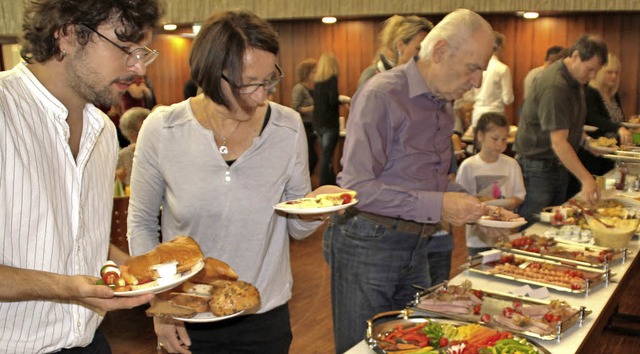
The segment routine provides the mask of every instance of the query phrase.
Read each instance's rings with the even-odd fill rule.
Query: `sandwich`
[[[141,283],[146,281],[158,279],[159,275],[153,266],[174,261],[177,261],[177,272],[182,273],[191,270],[196,264],[202,260],[203,254],[197,242],[187,236],[176,236],[173,240],[160,244],[150,251],[142,255],[130,257],[124,264],[129,274],[133,275]]]
[[[229,280],[234,281],[238,279],[238,276],[234,270],[226,263],[220,260],[209,257],[205,257],[204,260],[204,268],[189,280],[194,283],[205,284],[211,284],[218,280]]]
[[[357,194],[355,191],[344,191],[346,192],[333,193],[319,194],[314,197],[306,198],[302,198],[285,202],[282,207],[289,208],[320,208],[336,206],[348,204],[354,201]]]

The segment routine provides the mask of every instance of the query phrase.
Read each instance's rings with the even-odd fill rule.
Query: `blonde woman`
[[[585,88],[585,96],[587,107],[586,125],[596,126],[598,130],[588,134],[593,138],[598,138],[602,136],[615,137],[621,145],[631,144],[632,140],[632,134],[622,124],[625,120],[621,102],[618,92],[621,65],[619,59],[613,54],[609,53],[606,64],[598,71],[595,77]],[[592,175],[602,175],[614,168],[614,161],[594,155],[584,149],[578,150],[578,156],[583,164]],[[572,197],[580,191],[580,183],[572,175],[566,197]]]
[[[333,171],[333,157],[339,134],[339,104],[349,102],[348,96],[341,99],[338,89],[338,63],[333,53],[327,52],[321,55],[318,61],[314,78],[315,87],[313,97],[314,104],[313,115],[313,127],[317,137],[320,142],[322,152],[320,162],[320,174],[319,179],[320,185],[329,184],[335,184],[335,175]]]
[[[621,67],[620,62],[617,56],[609,53],[607,63],[598,72],[595,77],[585,89],[585,98],[587,102],[587,124],[595,126],[599,128],[597,132],[601,135],[609,133],[619,135],[620,144],[627,144],[631,142],[631,133],[621,124],[625,119],[620,98],[618,91],[620,80],[620,71]]]
[[[359,78],[358,87],[376,74],[390,69],[396,66],[407,62],[419,52],[421,43],[433,26],[431,22],[424,18],[416,16],[406,16],[394,15],[385,21],[382,30],[379,35],[380,47],[372,65],[364,70]]]

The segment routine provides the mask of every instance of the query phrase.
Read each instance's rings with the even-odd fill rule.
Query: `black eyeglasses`
[[[96,30],[84,24],[80,24],[84,27],[88,29],[96,34],[103,39],[107,41],[119,49],[127,55],[125,63],[127,67],[134,67],[137,63],[142,62],[145,67],[152,63],[156,59],[159,54],[158,50],[153,50],[147,47],[138,47],[131,51],[128,50],[124,47],[114,42]]]
[[[251,94],[257,91],[260,87],[264,87],[265,90],[268,91],[275,87],[281,80],[284,76],[282,70],[277,63],[275,66],[278,72],[278,76],[272,78],[262,83],[250,84],[245,84],[239,85],[232,82],[224,73],[220,77],[228,83],[236,88],[240,94]]]

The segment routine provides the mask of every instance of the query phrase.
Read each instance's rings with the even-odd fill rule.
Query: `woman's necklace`
[[[227,137],[229,137],[229,138],[235,133],[239,126],[241,122],[238,122],[236,126],[229,134],[224,136],[221,133],[220,136],[221,140],[222,138],[222,142],[218,149],[218,150],[221,155],[225,155],[229,154],[229,150],[227,144]]]

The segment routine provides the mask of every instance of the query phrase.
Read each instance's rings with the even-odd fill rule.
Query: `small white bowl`
[[[174,278],[177,274],[177,266],[178,262],[177,261],[174,261],[170,262],[159,264],[152,266],[152,269],[156,270],[160,278]]]

